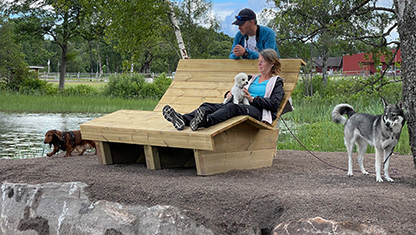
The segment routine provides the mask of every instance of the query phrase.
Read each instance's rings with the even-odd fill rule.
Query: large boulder
[[[323,234],[337,234],[360,235],[366,234],[377,235],[383,235],[387,234],[381,227],[374,226],[347,221],[343,222],[338,222],[324,219],[320,217],[316,217],[314,218],[302,219],[298,221],[294,222],[287,222],[279,224],[273,231],[273,235],[279,235],[283,234],[287,235],[304,234],[302,235]]]
[[[79,182],[69,183],[47,183],[35,185],[7,183],[3,183],[1,187],[0,212],[0,234],[26,235],[33,234],[64,234],[91,235],[152,234],[188,234],[192,235],[199,234],[213,234],[212,231],[192,220],[175,207],[169,206],[159,206],[148,207],[137,205],[126,205],[105,201],[91,202],[85,194],[86,184]]]

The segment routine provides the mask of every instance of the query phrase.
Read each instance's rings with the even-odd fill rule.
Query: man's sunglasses
[[[238,15],[234,17],[237,18],[235,19],[242,20],[249,17],[248,15],[240,15],[242,16]]]

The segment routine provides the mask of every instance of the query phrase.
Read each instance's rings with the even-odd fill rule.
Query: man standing
[[[273,30],[267,27],[263,26],[257,25],[256,14],[250,9],[246,8],[241,10],[236,17],[236,21],[232,23],[239,26],[239,30],[234,39],[234,41],[229,58],[232,59],[259,59],[259,52],[267,48],[274,49],[280,57],[276,42],[275,34]]]

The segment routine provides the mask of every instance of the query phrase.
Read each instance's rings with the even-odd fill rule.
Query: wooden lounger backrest
[[[258,68],[257,64],[258,60],[241,60],[219,59],[189,59],[185,60],[180,60],[175,75],[174,80],[153,111],[161,111],[165,105],[169,104],[176,110],[181,113],[186,113],[195,109],[204,102],[210,102],[219,103],[223,102],[225,92],[231,89],[234,84],[234,78],[238,73],[243,72],[252,75],[258,74]],[[304,62],[300,59],[281,59],[282,67],[281,77],[285,80],[284,84],[285,96],[278,113],[280,115],[283,105],[285,105],[296,84],[301,66]]]

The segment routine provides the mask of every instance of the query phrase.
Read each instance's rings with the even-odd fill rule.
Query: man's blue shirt
[[[256,44],[258,52],[259,51],[260,52],[265,49],[274,49],[277,53],[280,58],[280,56],[276,41],[276,36],[273,30],[267,27],[259,25],[258,39]],[[244,41],[246,38],[246,35],[242,35],[240,31],[238,31],[234,39],[233,45],[231,49],[231,52],[229,56],[230,59],[240,59],[244,57],[238,57],[233,53],[234,46],[238,45],[242,45],[244,48]],[[258,59],[259,57],[259,53],[254,51],[251,51],[246,48],[249,54],[243,59]]]

